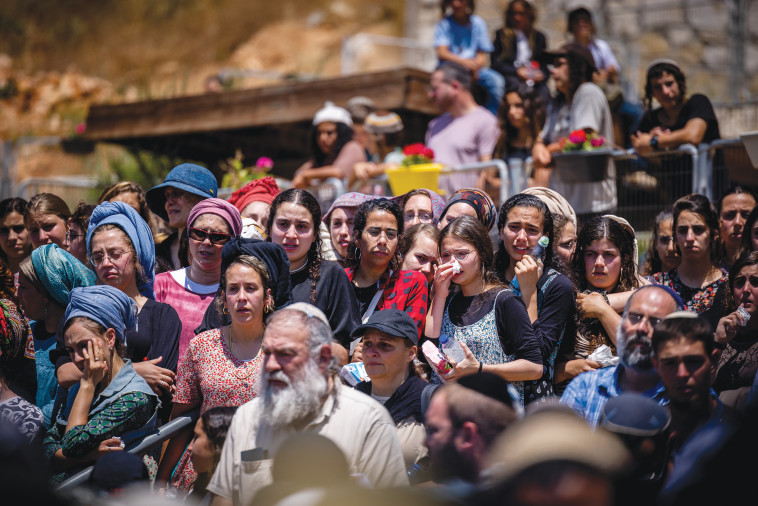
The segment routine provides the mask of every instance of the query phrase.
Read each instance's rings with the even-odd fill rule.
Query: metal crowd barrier
[[[758,170],[754,169],[740,139],[724,139],[696,147],[689,144],[681,146],[675,150],[654,152],[642,158],[633,150],[617,150],[612,153],[615,166],[618,205],[616,213],[626,218],[636,230],[647,230],[651,228],[655,217],[661,210],[670,205],[678,198],[691,193],[701,193],[715,202],[731,184],[739,184],[758,193]],[[443,168],[443,173],[479,171],[494,167],[498,172],[501,183],[499,198],[500,203],[526,188],[526,181],[533,161],[529,158],[523,161],[519,159],[493,160]],[[386,175],[347,188],[346,183],[336,178],[331,178],[309,189],[317,198],[322,205],[322,210],[326,210],[337,197],[346,191],[363,191],[374,194],[391,195]]]
[[[187,413],[172,420],[166,424],[157,428],[150,434],[128,446],[124,451],[139,455],[171,438],[180,431],[189,426],[193,426],[199,417],[199,408],[198,408]],[[65,480],[56,487],[57,492],[65,492],[85,483],[89,478],[92,473],[94,466],[90,466]]]

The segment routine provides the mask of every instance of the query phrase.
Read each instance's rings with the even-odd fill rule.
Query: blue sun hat
[[[168,217],[165,207],[165,188],[170,187],[176,188],[204,198],[213,198],[218,196],[218,184],[214,175],[207,169],[199,165],[188,163],[184,163],[173,168],[168,174],[163,182],[147,191],[146,198],[150,210],[168,222]]]

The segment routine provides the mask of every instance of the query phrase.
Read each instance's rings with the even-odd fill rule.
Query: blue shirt
[[[618,365],[585,372],[578,375],[568,384],[559,402],[572,408],[585,418],[592,427],[596,427],[600,420],[603,408],[609,398],[618,396],[622,393],[618,381],[621,370]],[[642,394],[648,397],[658,400],[661,405],[668,402],[663,398],[664,388],[660,381],[656,386]]]
[[[448,16],[438,22],[435,28],[434,37],[434,47],[446,47],[453,53],[464,59],[473,59],[480,52],[490,53],[494,51],[494,47],[490,39],[488,29],[486,24],[482,18],[476,15],[472,15],[467,25],[461,25]]]

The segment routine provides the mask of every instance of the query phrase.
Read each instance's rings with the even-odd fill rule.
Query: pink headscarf
[[[197,217],[203,214],[213,214],[219,216],[226,221],[232,230],[232,234],[237,236],[241,233],[242,227],[242,222],[239,210],[232,204],[224,200],[217,198],[209,198],[203,200],[194,206],[188,217],[187,227],[190,227]]]

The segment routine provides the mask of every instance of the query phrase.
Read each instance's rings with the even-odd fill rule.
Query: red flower
[[[414,155],[421,155],[425,148],[424,144],[420,143],[416,143],[406,146],[403,150],[403,154],[407,156]]]
[[[592,138],[590,142],[592,147],[599,147],[604,145],[604,138],[600,137],[596,137],[598,138]]]
[[[434,159],[434,151],[429,148],[424,148],[423,152],[421,154],[423,157],[428,158],[432,160]]]
[[[585,130],[577,130],[570,133],[569,141],[574,144],[581,144],[585,142],[587,138]]]

